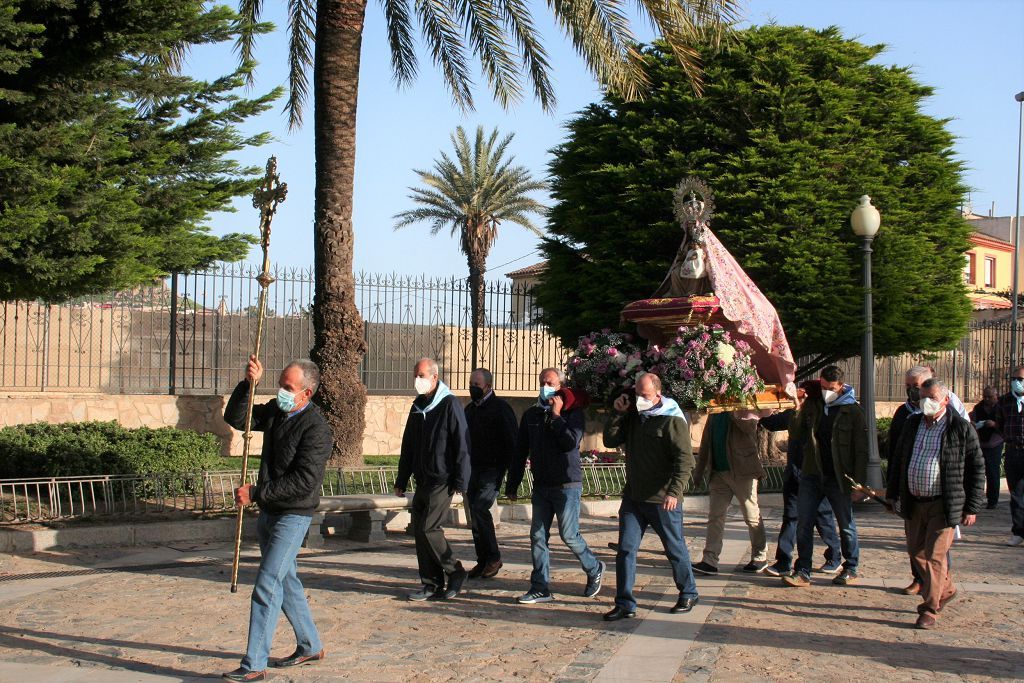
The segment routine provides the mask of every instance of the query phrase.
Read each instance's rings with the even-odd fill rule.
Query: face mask
[[[484,389],[480,387],[474,386],[469,386],[469,392],[470,396],[473,401],[478,401],[484,397],[485,393]]]
[[[918,405],[920,400],[920,387],[907,387],[906,391],[908,400],[912,405]]]
[[[924,416],[929,417],[933,417],[939,413],[942,407],[939,401],[935,400],[934,398],[921,398],[921,409]]]
[[[1011,389],[1013,393],[1019,396],[1024,395],[1024,380],[1014,378],[1011,382]]]
[[[836,399],[838,395],[835,391],[828,389],[822,389],[822,395],[823,399],[826,404],[832,403]]]
[[[433,381],[429,378],[416,377],[414,383],[414,389],[418,395],[424,395],[430,392],[432,388]]]
[[[542,401],[546,401],[552,398],[557,392],[557,390],[551,387],[546,385],[542,385],[540,389],[539,396]]]
[[[638,395],[636,399],[636,407],[639,412],[644,412],[653,408],[656,404],[655,402]]]
[[[285,412],[290,412],[295,409],[296,405],[295,398],[295,394],[280,387],[276,399],[276,403],[281,410]]]

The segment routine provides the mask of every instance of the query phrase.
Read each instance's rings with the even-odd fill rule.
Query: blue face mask
[[[1018,396],[1024,395],[1024,380],[1018,379],[1012,379],[1011,382],[1011,389],[1014,394]]]
[[[541,401],[546,401],[554,397],[558,390],[546,385],[541,385],[539,396]]]
[[[295,398],[295,394],[284,389],[280,388],[277,395],[276,400],[278,407],[285,412],[290,412],[295,409],[296,405]]]

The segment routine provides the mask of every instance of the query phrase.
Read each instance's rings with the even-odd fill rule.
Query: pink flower
[[[605,335],[609,335],[611,333],[611,329],[609,328],[602,328],[601,333],[601,334]]]
[[[617,355],[618,354],[618,350],[613,347],[611,347],[607,350],[606,354],[611,357],[613,357]]]
[[[681,377],[685,380],[692,380],[694,376],[694,372],[688,368],[686,368],[681,371]]]
[[[724,368],[726,367],[726,363],[722,360],[718,360],[717,363],[720,368]]]
[[[609,366],[607,362],[599,362],[595,367],[596,372],[600,374],[605,374],[607,371]]]
[[[718,390],[718,394],[722,394],[726,393],[728,387],[726,382],[722,382]]]

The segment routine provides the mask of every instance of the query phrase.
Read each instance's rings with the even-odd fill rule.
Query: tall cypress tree
[[[727,50],[704,50],[705,93],[697,98],[663,43],[644,49],[654,88],[644,102],[626,102],[610,94],[584,110],[570,123],[568,139],[555,150],[550,172],[554,199],[544,250],[549,265],[537,292],[544,320],[567,345],[592,329],[620,327],[617,314],[627,302],[650,296],[665,275],[683,235],[672,214],[672,189],[684,176],[695,175],[712,185],[717,208],[711,227],[778,309],[795,354],[839,358],[858,354],[863,327],[860,241],[849,228],[849,214],[862,194],[869,194],[883,215],[873,260],[875,351],[881,355],[949,347],[962,337],[970,311],[961,276],[969,231],[958,210],[965,190],[945,122],[922,113],[921,105],[932,89],[915,81],[909,69],[871,63],[884,49],[844,39],[837,29],[816,30],[771,25],[743,30]]]
[[[207,7],[202,0],[8,0],[0,10],[0,299],[58,299],[139,285],[172,271],[206,266],[217,259],[234,259],[245,255],[253,239],[244,235],[212,236],[204,224],[210,212],[229,209],[232,198],[252,192],[261,169],[244,167],[229,157],[234,151],[269,141],[267,134],[244,136],[235,125],[269,108],[278,91],[250,99],[239,95],[251,63],[210,83],[183,76],[176,69],[183,55],[196,46],[234,39],[237,16],[227,7]]]

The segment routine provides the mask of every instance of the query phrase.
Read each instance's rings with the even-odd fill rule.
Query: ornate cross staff
[[[256,279],[260,287],[257,306],[257,326],[253,356],[259,359],[266,308],[267,292],[274,279],[270,274],[269,247],[272,220],[279,204],[285,200],[287,192],[287,185],[281,182],[278,174],[276,157],[270,157],[267,163],[265,175],[260,185],[253,193],[253,206],[260,210],[260,231],[263,256],[262,271]],[[256,388],[256,382],[250,383],[243,439],[243,454],[240,486],[246,485],[248,473],[248,461],[252,436],[251,427]],[[238,505],[233,561],[231,575],[231,592],[236,594],[244,511],[244,506]]]

